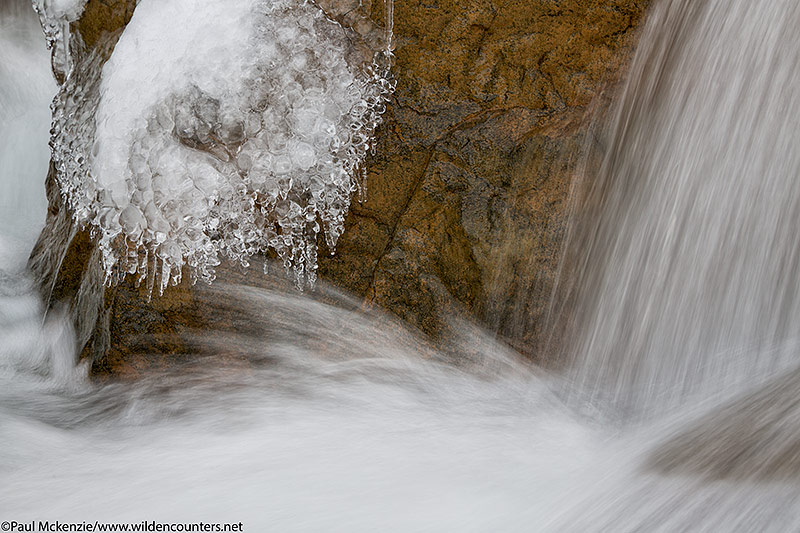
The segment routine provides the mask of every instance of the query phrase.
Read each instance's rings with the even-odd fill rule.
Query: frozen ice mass
[[[216,2],[193,0],[141,0],[106,64],[74,70],[90,74],[67,76],[54,104],[53,157],[60,189],[79,221],[90,224],[99,238],[108,285],[131,273],[152,290],[180,282],[185,267],[192,280],[213,281],[215,267],[224,256],[246,266],[251,255],[273,251],[302,289],[316,280],[317,235],[322,232],[331,251],[342,233],[352,194],[364,188],[364,161],[394,83],[388,70],[391,62],[391,37],[387,31],[386,47],[365,58],[358,35],[336,23],[314,4],[298,0]],[[77,3],[59,13],[76,13]],[[97,56],[85,60],[100,63]]]

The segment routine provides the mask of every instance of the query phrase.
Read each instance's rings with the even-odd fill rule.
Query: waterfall
[[[56,90],[50,67],[49,57],[40,25],[30,3],[23,0],[14,0],[0,5],[0,244],[4,249],[0,263],[0,267],[8,262],[18,265],[24,262],[44,222],[46,203],[44,191],[44,179],[47,173],[49,150],[47,145],[50,122],[49,104]]]
[[[599,174],[586,178],[586,217],[578,225],[571,240],[575,285],[572,296],[574,313],[565,357],[572,361],[570,393],[622,415],[644,416],[705,398],[739,383],[750,384],[796,361],[800,300],[797,295],[800,278],[800,149],[800,4],[793,0],[661,1],[652,9],[611,127]]]

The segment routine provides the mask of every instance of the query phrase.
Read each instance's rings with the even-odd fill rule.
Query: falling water
[[[27,0],[4,0],[0,5],[0,238],[7,247],[12,247],[15,252],[5,251],[0,263],[24,263],[31,248],[44,222],[46,203],[44,195],[44,177],[47,172],[49,153],[47,144],[50,121],[49,104],[56,89],[49,65],[49,59],[40,25]]]
[[[612,405],[622,413],[643,415],[707,398],[738,384],[754,384],[772,372],[797,362],[798,325],[800,321],[800,242],[796,233],[800,220],[800,86],[800,5],[794,0],[672,0],[655,4],[618,108],[600,174],[593,179],[587,219],[572,243],[579,251],[573,343],[568,348],[574,364],[572,388],[602,406]]]
[[[797,99],[800,7],[788,0],[663,0],[653,5],[612,130],[600,179],[594,180],[592,231],[577,231],[571,245],[580,248],[573,372],[565,377],[578,398],[620,408],[618,415],[646,414],[641,425],[623,427],[578,416],[557,392],[564,378],[539,371],[468,323],[452,326],[461,336],[434,347],[391,318],[359,310],[359,303],[321,284],[314,295],[216,283],[195,293],[210,317],[234,317],[240,330],[184,332],[198,353],[195,361],[148,373],[136,381],[99,382],[88,379],[86,365],[77,364],[69,324],[52,311],[44,323],[28,280],[0,261],[0,520],[35,520],[198,523],[243,522],[244,531],[800,531],[800,402],[795,398],[800,376],[793,369],[797,248],[791,234],[798,212]],[[0,153],[3,188],[31,191],[30,202],[41,202],[46,152],[27,149]],[[19,30],[24,10],[0,11],[1,53],[25,58],[28,74],[48,68],[47,54],[24,56],[33,34]],[[47,103],[23,100],[5,58],[0,67],[0,127],[8,127],[10,116],[45,113]],[[40,146],[39,130],[21,128],[16,139],[22,147]],[[34,182],[13,170],[22,160],[42,171]],[[48,82],[27,85],[30,95],[51,90]],[[654,405],[674,406],[668,415]]]

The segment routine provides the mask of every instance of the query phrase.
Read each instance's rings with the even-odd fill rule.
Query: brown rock
[[[627,62],[647,0],[411,0],[395,5],[395,29],[397,90],[379,132],[376,155],[368,161],[367,202],[353,205],[335,255],[320,253],[320,277],[361,297],[367,305],[383,306],[432,336],[446,332],[446,315],[462,311],[485,323],[520,350],[533,352],[554,281],[565,221],[569,187],[589,130],[590,102],[603,103]],[[104,291],[90,269],[93,245],[84,233],[71,227],[57,194],[50,194],[51,214],[31,264],[45,282],[45,297],[53,306],[57,300],[69,300],[80,331],[79,341],[86,355],[96,358],[96,371],[134,375],[143,368],[159,364],[159,356],[145,357],[141,353],[187,353],[181,331],[210,326],[193,288],[183,285],[148,303],[145,295],[127,283]],[[134,0],[91,0],[76,27],[88,48],[99,46],[131,18]],[[368,43],[377,42],[383,17],[383,2],[362,2],[358,13],[346,10],[343,2],[321,2],[334,17],[360,30]],[[246,275],[224,266],[219,277],[256,284],[269,283],[255,268]],[[133,339],[159,334],[159,345],[138,345]]]
[[[88,0],[81,18],[77,21],[73,30],[77,29],[87,47],[94,48],[108,36],[114,34],[125,27],[132,17],[137,0]]]
[[[535,347],[553,284],[565,222],[568,190],[588,132],[588,106],[594,99],[602,107],[601,92],[616,82],[629,56],[645,3],[626,1],[551,1],[517,1],[501,2],[404,2],[396,4],[397,90],[380,137],[376,156],[369,163],[367,202],[354,205],[336,255],[321,259],[322,276],[396,313],[429,334],[441,333],[444,313],[453,312],[453,299],[519,348],[530,353]]]

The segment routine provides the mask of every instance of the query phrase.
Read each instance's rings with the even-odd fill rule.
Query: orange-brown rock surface
[[[588,136],[592,108],[604,106],[629,57],[647,0],[408,0],[395,4],[396,91],[379,131],[375,155],[368,162],[368,189],[365,203],[354,202],[335,255],[320,254],[320,277],[353,293],[368,305],[382,306],[434,337],[444,332],[447,314],[466,312],[524,351],[534,351],[553,284],[566,221],[569,188]],[[47,226],[30,262],[35,273],[44,281],[43,292],[52,307],[67,301],[78,324],[79,348],[96,359],[96,371],[135,374],[141,366],[159,364],[136,339],[160,334],[159,353],[184,352],[179,331],[208,326],[196,289],[183,284],[148,302],[145,294],[128,284],[105,290],[93,266],[93,244],[86,232],[73,227],[49,178],[50,213]],[[87,47],[112,47],[113,38],[132,16],[134,0],[89,0],[82,18],[73,25]],[[363,2],[357,15],[348,10],[348,1],[327,0],[321,4],[335,17],[373,39],[383,19],[383,4]],[[245,274],[223,267],[219,277],[259,284],[262,274],[255,268]]]

